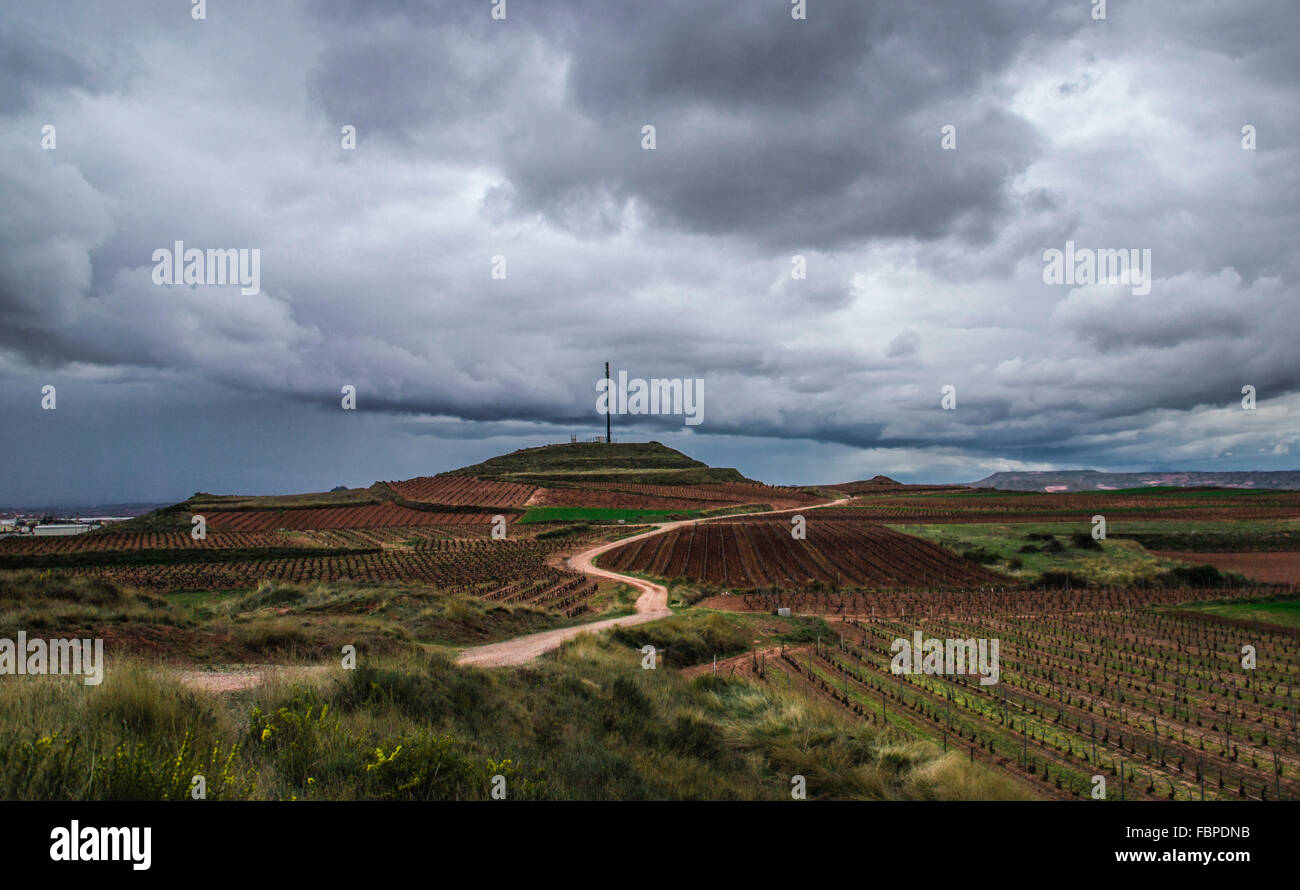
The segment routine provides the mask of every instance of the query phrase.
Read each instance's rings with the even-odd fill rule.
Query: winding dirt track
[[[569,569],[597,578],[624,582],[640,592],[635,605],[636,614],[527,635],[496,643],[467,649],[461,652],[456,660],[460,663],[485,667],[507,666],[523,664],[583,633],[594,633],[618,626],[629,626],[662,619],[673,614],[667,603],[667,589],[663,585],[599,568],[594,565],[594,559],[607,551],[647,537],[662,534],[684,525],[721,520],[732,520],[740,517],[798,513],[842,503],[847,497],[796,508],[733,514],[696,520],[692,519],[661,523],[652,530],[615,541],[601,544],[571,556],[566,563]]]

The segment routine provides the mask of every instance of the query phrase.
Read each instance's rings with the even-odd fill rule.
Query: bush
[[[264,619],[253,619],[249,623],[235,625],[232,630],[236,640],[249,648],[259,652],[269,652],[275,650],[292,650],[300,652],[313,653],[318,649],[317,642],[302,625],[300,620],[285,618]]]
[[[616,642],[639,650],[646,645],[652,645],[667,664],[676,667],[690,666],[708,660],[715,654],[720,656],[742,651],[749,646],[750,639],[734,619],[719,613],[705,616],[679,616],[645,625],[625,628],[620,627],[611,632],[611,636]]]
[[[631,680],[621,674],[615,677],[611,685],[611,694],[613,702],[618,709],[627,713],[644,716],[653,713],[653,705],[643,691]]]
[[[960,554],[965,558],[984,565],[988,565],[1000,561],[1001,557],[996,552],[982,546],[965,548]]]
[[[1090,580],[1084,576],[1074,574],[1069,572],[1052,571],[1040,574],[1038,582],[1041,586],[1051,589],[1078,588],[1087,588]]]
[[[1159,580],[1165,587],[1218,587],[1229,586],[1233,580],[1239,581],[1243,580],[1230,575],[1226,575],[1214,566],[1207,565],[1197,566],[1178,566],[1164,573]]]
[[[208,799],[244,799],[253,793],[253,771],[237,766],[241,761],[238,744],[227,750],[216,744],[211,751],[199,751],[191,733],[186,733],[175,751],[160,750],[158,746],[122,741],[102,755],[93,754],[92,747],[76,735],[64,736],[56,732],[43,737],[9,741],[0,747],[0,792],[6,800],[55,800],[152,801],[189,799],[194,774],[205,777],[205,792]]]
[[[561,538],[576,535],[589,531],[592,527],[589,523],[580,523],[559,527],[541,532],[535,536],[535,540],[547,540]]]
[[[1103,549],[1099,541],[1093,538],[1091,534],[1087,532],[1076,532],[1071,534],[1071,542],[1074,547],[1078,549],[1093,550],[1098,551]]]
[[[717,727],[712,724],[701,721],[690,715],[679,715],[674,721],[667,735],[668,744],[676,753],[707,761],[716,759],[722,755],[724,751],[722,736]]]
[[[217,722],[215,714],[190,690],[165,686],[152,673],[134,665],[126,665],[106,674],[105,681],[93,690],[91,704],[95,711],[106,716],[117,729],[138,736],[169,735],[177,739],[193,728],[215,729]]]
[[[517,766],[509,759],[497,762],[490,759],[480,762],[466,755],[452,734],[437,735],[421,732],[413,735],[389,741],[376,747],[363,765],[363,787],[365,796],[372,799],[425,801],[432,800],[487,800],[500,780],[504,779],[503,789],[508,799],[536,799],[545,792],[540,769],[531,776],[521,775]]]
[[[282,776],[293,783],[304,787],[314,780],[313,772],[320,774],[322,762],[332,764],[336,773],[349,772],[348,755],[355,751],[356,741],[335,716],[331,715],[329,705],[303,693],[268,714],[258,705],[249,713],[247,731],[250,749],[259,750],[274,761]]]
[[[262,608],[282,606],[301,602],[305,595],[300,588],[271,581],[262,580],[256,589],[242,596],[234,605],[235,610],[241,612],[253,611]]]
[[[119,604],[128,599],[127,593],[108,580],[94,577],[73,576],[47,570],[24,570],[20,571],[0,573],[0,601],[18,602],[31,601],[47,602],[51,600],[58,600],[88,605],[103,606]]]

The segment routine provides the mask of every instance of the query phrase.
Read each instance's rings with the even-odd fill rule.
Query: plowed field
[[[806,540],[794,540],[787,522],[766,521],[714,522],[680,527],[663,535],[646,538],[614,550],[601,559],[601,567],[617,571],[633,571],[666,578],[684,577],[707,583],[744,589],[768,585],[805,586],[817,582],[848,587],[973,586],[1008,583],[1006,578],[935,545],[880,526],[809,522]]]
[[[481,480],[471,477],[449,476],[421,477],[387,484],[398,496],[407,500],[425,503],[459,506],[518,507],[527,503],[536,487],[528,485]]]

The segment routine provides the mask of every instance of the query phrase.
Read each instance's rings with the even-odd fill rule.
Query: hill
[[[821,489],[854,496],[900,492],[912,492],[957,490],[964,487],[957,485],[923,485],[902,483],[883,475],[876,475],[870,479],[829,485],[817,486]]]
[[[656,442],[640,443],[568,443],[524,449],[431,477],[376,483],[366,488],[286,495],[222,495],[200,492],[181,502],[115,526],[117,532],[188,532],[191,514],[203,514],[214,531],[234,531],[479,524],[485,527],[486,517],[503,510],[513,521],[528,507],[530,519],[638,519],[656,513],[686,515],[744,504],[795,505],[813,497],[791,489],[773,488],[748,479],[732,468],[715,468]],[[587,509],[583,515],[569,515],[573,509]],[[600,511],[623,510],[605,517]]]
[[[659,442],[643,443],[567,443],[523,449],[441,475],[469,476],[496,481],[532,484],[551,487],[599,482],[658,485],[688,485],[751,482],[733,468],[713,468]]]
[[[1090,470],[1066,470],[1031,472],[998,472],[976,482],[970,483],[970,487],[1017,491],[1061,491],[1070,492],[1135,489],[1157,487],[1187,488],[1206,487],[1270,490],[1300,490],[1300,471],[1188,472],[1184,471],[1168,472],[1114,473]]]

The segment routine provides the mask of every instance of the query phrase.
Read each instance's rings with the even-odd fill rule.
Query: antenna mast
[[[606,444],[612,443],[611,432],[611,413],[610,406],[607,401],[607,406],[606,417],[607,425]],[[605,362],[605,372],[607,384],[607,394],[612,397],[610,390],[612,383],[610,376],[609,362]]]

